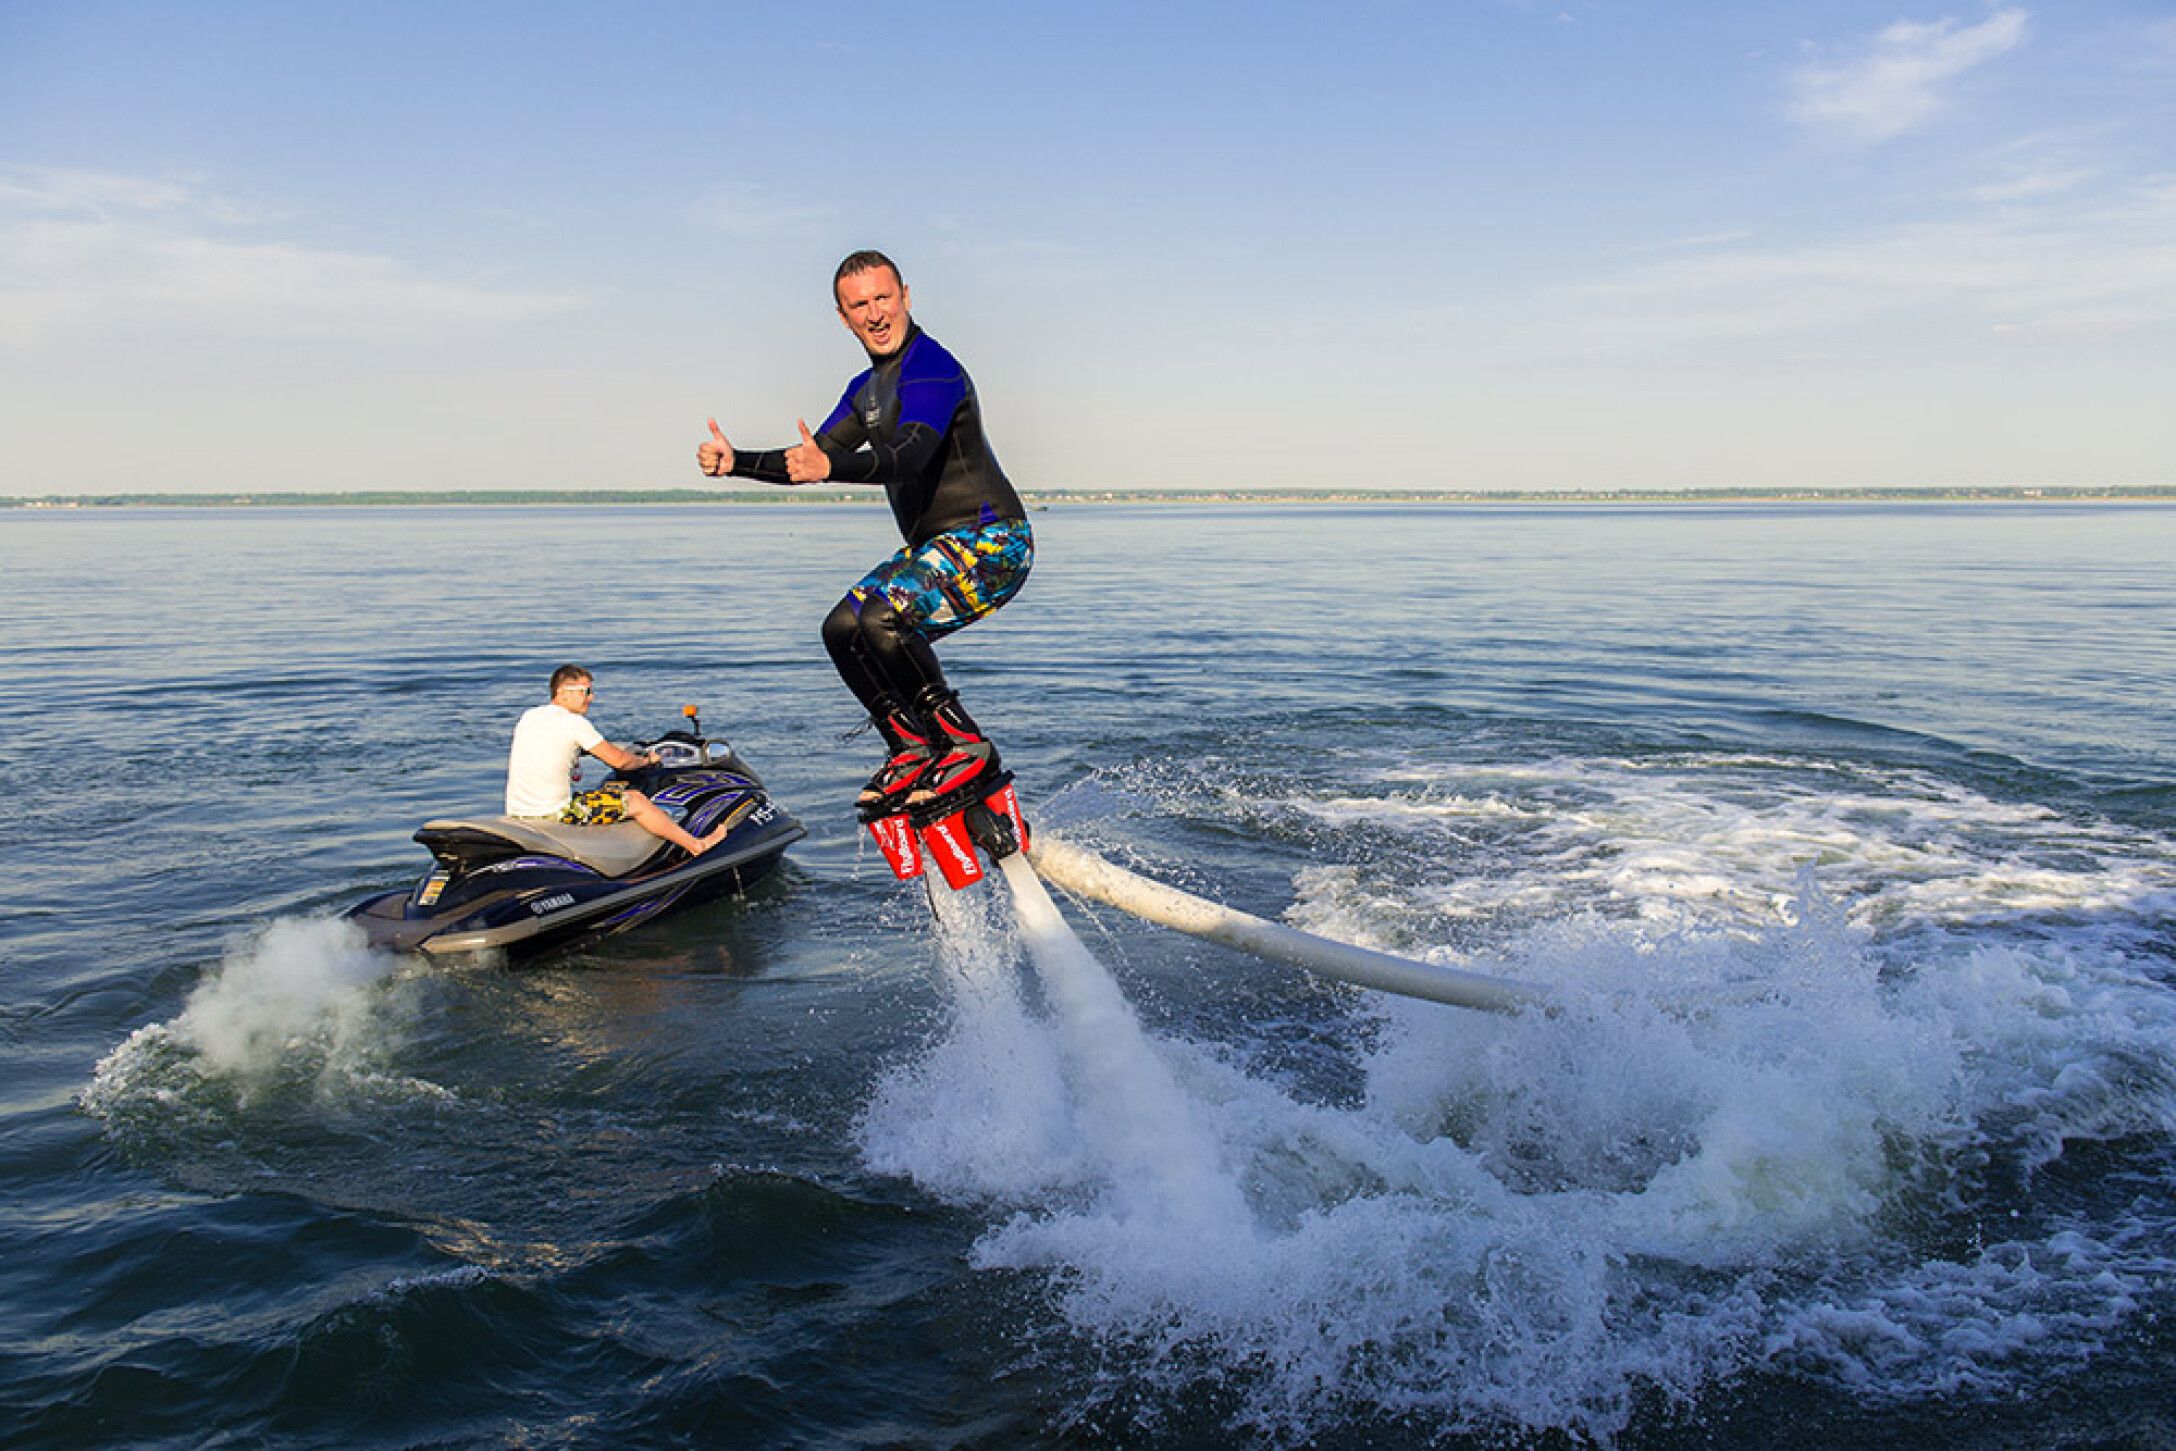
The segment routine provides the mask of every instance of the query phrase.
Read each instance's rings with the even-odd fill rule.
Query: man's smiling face
[[[896,354],[906,341],[911,294],[893,269],[879,266],[847,275],[837,282],[837,305],[842,320],[873,358],[884,359]]]

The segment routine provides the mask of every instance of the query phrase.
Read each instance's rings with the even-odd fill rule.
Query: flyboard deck
[[[955,793],[903,812],[865,818],[865,823],[898,880],[911,880],[924,875],[927,866],[933,862],[946,885],[956,891],[980,881],[985,874],[978,849],[996,862],[1025,849],[1030,839],[1011,772],[1000,771],[995,777],[974,781],[969,795]]]

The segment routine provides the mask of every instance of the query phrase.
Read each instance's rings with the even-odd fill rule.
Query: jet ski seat
[[[602,826],[574,825],[543,818],[500,816],[436,819],[426,822],[412,838],[437,853],[444,846],[456,857],[499,853],[508,845],[517,852],[538,852],[573,859],[608,876],[621,877],[637,869],[665,844],[638,824],[625,822]]]

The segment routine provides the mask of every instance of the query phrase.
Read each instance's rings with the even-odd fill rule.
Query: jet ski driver
[[[822,624],[823,641],[839,674],[869,715],[890,753],[856,801],[864,821],[960,794],[999,772],[998,754],[946,682],[931,643],[999,609],[1019,591],[1033,563],[1033,540],[1023,504],[1002,470],[985,435],[977,392],[960,362],[912,320],[909,291],[895,263],[878,251],[856,251],[834,272],[834,300],[840,319],[866,352],[870,366],[851,380],[837,405],[815,433],[801,420],[799,445],[762,451],[736,450],[713,418],[696,457],[703,473],[791,485],[830,481],[882,485],[905,545],[851,587]]]
[[[550,679],[550,700],[525,712],[517,723],[509,756],[505,809],[507,815],[579,825],[611,825],[627,819],[696,857],[725,838],[731,823],[723,822],[703,838],[696,838],[644,795],[616,781],[574,796],[569,783],[580,756],[587,752],[619,772],[659,763],[655,752],[635,753],[606,740],[587,717],[595,694],[591,672],[569,663],[556,669]]]

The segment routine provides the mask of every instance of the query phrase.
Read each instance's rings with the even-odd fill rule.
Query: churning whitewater
[[[2168,1271],[2169,1223],[2095,1223],[2029,1204],[2032,1180],[2072,1142],[2176,1127],[2175,1016],[2164,988],[2124,956],[2141,907],[2175,901],[2176,863],[2164,841],[1995,803],[1906,773],[1877,778],[1775,759],[1688,755],[1671,761],[1534,764],[1491,774],[1398,767],[1369,795],[1258,804],[1372,829],[1398,845],[1383,868],[1309,871],[1295,919],[1395,948],[1517,901],[1530,923],[1483,949],[1430,948],[1435,959],[1569,989],[1563,1009],[1504,1017],[1340,990],[1353,1091],[1329,1093],[1264,1065],[1274,1054],[1146,1031],[1104,966],[1069,929],[1023,861],[1007,862],[1017,926],[942,893],[941,961],[953,1013],[942,1039],[883,1081],[860,1126],[869,1163],[998,1216],[975,1248],[977,1265],[1046,1275],[1071,1328],[1128,1364],[1130,1414],[1144,1414],[1138,1384],[1221,1382],[1247,1424],[1304,1435],[1360,1404],[1474,1429],[1504,1422],[1611,1437],[1647,1396],[1686,1401],[1720,1378],[1763,1368],[1840,1381],[1862,1395],[1900,1397],[1998,1386],[2027,1351],[2043,1366],[2090,1357]],[[1202,947],[1202,973],[1283,972]],[[1988,1199],[2014,1203],[2006,1236],[1982,1231]],[[1040,992],[1029,1002],[1012,970],[1023,951]],[[2109,897],[2126,898],[2123,924],[2092,920]],[[1819,860],[1786,879],[1774,862]]]

